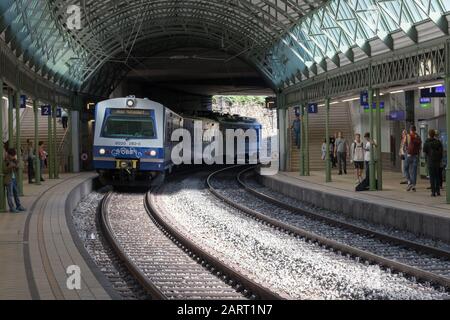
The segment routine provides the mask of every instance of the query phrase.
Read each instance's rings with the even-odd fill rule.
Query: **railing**
[[[10,139],[8,135],[9,134],[8,121],[8,115],[7,115],[3,117],[3,122],[4,126],[3,127],[3,137],[2,135],[3,141],[9,140]],[[12,124],[13,124],[13,133],[15,133],[16,123],[16,113],[14,108]],[[28,110],[26,109],[20,109],[20,121],[21,123],[23,119]],[[6,111],[9,111],[7,110],[9,109],[5,108]],[[5,138],[8,137],[8,139]]]

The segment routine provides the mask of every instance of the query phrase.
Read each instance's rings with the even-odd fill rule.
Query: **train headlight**
[[[132,108],[134,107],[136,103],[134,99],[127,99],[126,103],[127,105],[127,107]]]
[[[158,153],[154,150],[153,149],[150,153],[150,156],[155,157],[157,154]]]
[[[105,155],[106,154],[106,150],[102,148],[102,149],[99,150],[99,154],[101,155]]]

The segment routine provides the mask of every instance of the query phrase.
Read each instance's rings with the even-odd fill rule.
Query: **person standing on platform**
[[[64,129],[67,129],[68,125],[68,114],[66,110],[64,109],[62,109],[61,116],[62,125]]]
[[[422,145],[422,141],[420,137],[416,132],[417,132],[416,126],[413,125],[410,130],[410,132],[407,138],[407,150],[406,165],[405,170],[407,175],[408,183],[407,191],[416,191],[417,178],[419,157],[421,151]]]
[[[342,132],[339,132],[335,144],[335,152],[334,156],[337,158],[339,171],[339,175],[346,174],[347,174],[347,156],[348,158],[350,154],[349,151],[349,146],[345,138],[344,137]]]
[[[7,200],[9,207],[11,213],[17,213],[22,212],[27,210],[22,206],[20,201],[18,188],[16,180],[18,176],[19,164],[17,158],[17,153],[15,149],[8,149],[5,160],[4,165],[3,171],[4,175],[4,185],[6,186],[7,196]]]
[[[293,131],[295,139],[295,143],[297,148],[300,149],[301,139],[301,120],[299,115],[296,115],[296,117],[291,128]]]
[[[429,130],[429,137],[424,145],[424,152],[426,156],[429,173],[430,177],[430,181],[432,193],[431,197],[441,196],[440,189],[440,170],[441,164],[443,157],[443,146],[441,142],[436,138],[436,134],[435,130]]]
[[[356,179],[356,183],[360,184],[363,181],[362,176],[364,168],[364,159],[365,161],[364,155],[365,151],[364,144],[361,140],[361,135],[356,133],[354,142],[352,143],[351,150],[351,161],[354,165],[355,167]]]
[[[41,177],[41,181],[45,181],[42,176],[42,174],[45,168],[46,158],[47,160],[47,153],[44,148],[44,143],[45,142],[41,141],[39,143],[38,155],[40,160],[40,165],[41,171],[40,169]]]
[[[327,139],[325,139],[322,145],[321,150],[321,158],[322,160],[326,160],[327,143]]]
[[[332,168],[336,168],[337,166],[337,162],[335,156],[335,144],[337,136],[337,134],[334,134],[336,135],[330,137],[330,159],[332,167]]]
[[[405,185],[408,184],[407,178],[407,174],[405,169],[406,165],[407,147],[407,138],[408,134],[406,128],[404,131],[403,129],[400,147],[399,154],[401,161],[401,171],[404,179],[405,180],[400,183],[401,184]]]
[[[27,139],[27,147],[25,157],[24,157],[27,162],[28,174],[28,180],[31,185],[33,183],[34,173],[34,165],[35,154],[33,146],[33,141],[29,139]]]
[[[365,175],[367,182],[368,185],[370,185],[370,168],[371,154],[371,150],[372,146],[376,149],[377,145],[376,141],[372,140],[369,132],[368,132],[364,135],[365,141],[364,152],[365,167],[365,171],[366,171]]]

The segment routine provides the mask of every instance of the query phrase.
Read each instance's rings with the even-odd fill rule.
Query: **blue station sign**
[[[41,115],[44,116],[51,116],[52,112],[51,111],[51,106],[49,105],[44,105],[42,106],[41,107]]]

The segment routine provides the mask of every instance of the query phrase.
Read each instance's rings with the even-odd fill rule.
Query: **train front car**
[[[165,172],[171,166],[170,159],[166,158],[165,141],[166,108],[160,104],[146,99],[137,99],[132,97],[107,100],[99,103],[96,107],[96,123],[94,143],[94,166],[99,174],[101,182],[106,185],[121,186],[148,186],[160,184],[164,180]]]

